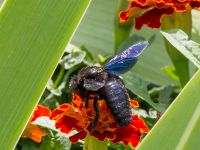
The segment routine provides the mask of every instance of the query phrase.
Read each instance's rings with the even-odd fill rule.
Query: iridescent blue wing
[[[133,45],[127,49],[123,51],[117,55],[112,59],[105,64],[104,66],[105,70],[111,74],[119,76],[117,75],[119,75],[126,72],[127,71],[135,65],[138,59],[138,58],[143,51],[148,45],[149,44],[148,41],[144,41]]]

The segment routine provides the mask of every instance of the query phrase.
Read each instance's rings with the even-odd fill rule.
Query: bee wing
[[[119,75],[126,72],[127,71],[135,65],[138,59],[138,58],[145,48],[149,45],[148,41],[144,41],[133,45],[127,49],[123,51],[117,55],[112,59],[105,64],[104,67],[106,71],[110,73],[118,76]]]

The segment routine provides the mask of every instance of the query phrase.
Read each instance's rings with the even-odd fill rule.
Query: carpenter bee
[[[95,95],[93,103],[96,114],[91,127],[91,132],[93,132],[98,122],[99,117],[99,113],[98,100],[104,99],[107,105],[116,121],[119,126],[125,126],[129,124],[132,120],[131,115],[131,109],[129,101],[129,96],[122,79],[118,76],[127,71],[136,64],[138,58],[143,51],[148,45],[148,41],[144,41],[134,45],[123,51],[117,55],[109,61],[102,67],[93,66],[85,67],[80,70],[77,75],[73,76],[70,82],[70,89],[81,97],[85,100],[85,107],[88,107],[88,101],[91,95]]]

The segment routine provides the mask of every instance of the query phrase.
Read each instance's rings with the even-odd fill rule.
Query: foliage
[[[59,111],[59,107],[65,106],[65,103],[73,105],[73,94],[69,88],[70,80],[81,68],[94,65],[101,66],[118,53],[138,42],[148,40],[150,44],[140,57],[138,62],[135,67],[120,77],[124,82],[131,99],[136,100],[140,107],[132,109],[132,113],[138,115],[148,126],[151,132],[141,138],[141,142],[135,149],[141,150],[172,149],[196,149],[200,148],[198,141],[199,137],[199,97],[200,73],[198,69],[200,67],[199,22],[200,15],[199,8],[199,1],[183,3],[181,0],[177,0],[177,5],[172,1],[168,2],[164,0],[165,5],[154,5],[154,0],[149,1],[149,3],[138,1],[112,0],[93,0],[90,5],[77,30],[69,44],[67,45],[86,8],[89,4],[89,0],[83,1],[64,0],[57,2],[50,0],[48,2],[31,0],[29,4],[25,5],[25,0],[21,0],[14,2],[10,0],[6,0],[0,12],[0,48],[0,85],[1,91],[0,114],[1,122],[5,123],[0,125],[1,129],[0,134],[0,149],[11,149],[16,145],[15,150],[35,149],[78,150],[82,149],[87,150],[129,150],[134,149],[130,142],[126,145],[121,142],[115,143],[111,142],[109,137],[103,141],[97,139],[92,136],[88,136],[75,143],[70,143],[70,137],[79,133],[78,128],[74,127],[75,132],[63,132],[54,126],[57,122],[47,117],[41,116],[34,121],[28,119],[33,109],[37,103],[55,111]],[[22,136],[17,144],[17,141],[24,127],[27,122],[32,125],[37,127],[43,134],[41,143],[34,142],[32,138],[27,139]],[[187,9],[186,5],[198,9],[192,11]],[[145,25],[155,28],[161,27],[163,30],[144,27],[141,25]],[[62,118],[60,111],[55,117]],[[143,28],[140,30],[134,30],[133,25],[138,29]],[[87,134],[93,135],[88,130]],[[67,115],[65,111],[62,115]],[[151,14],[152,18],[147,15]]]
[[[200,68],[200,44],[197,43],[189,39],[188,35],[182,31],[180,30],[173,30],[166,32],[162,32],[163,36],[166,37],[167,40],[170,41],[175,48],[179,51],[189,60],[196,65],[196,67]]]

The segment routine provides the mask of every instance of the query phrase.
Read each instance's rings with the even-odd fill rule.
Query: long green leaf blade
[[[200,148],[200,143],[196,140],[200,138],[200,128],[199,124],[200,120],[200,98],[199,100],[200,95],[199,91],[200,87],[200,69],[185,87],[179,95],[174,102],[151,131],[139,146],[136,150],[147,150],[145,149],[152,150],[172,150],[170,149],[176,150],[174,149],[180,150],[191,149],[191,150]]]
[[[90,0],[61,0],[57,1],[53,0],[19,0],[15,1],[11,0],[6,0],[3,5],[0,11],[0,93],[0,117],[1,121],[0,126],[0,149],[13,149],[26,123],[41,94],[44,89],[47,82],[56,66],[58,61],[61,56],[66,45],[70,39],[82,16]]]

